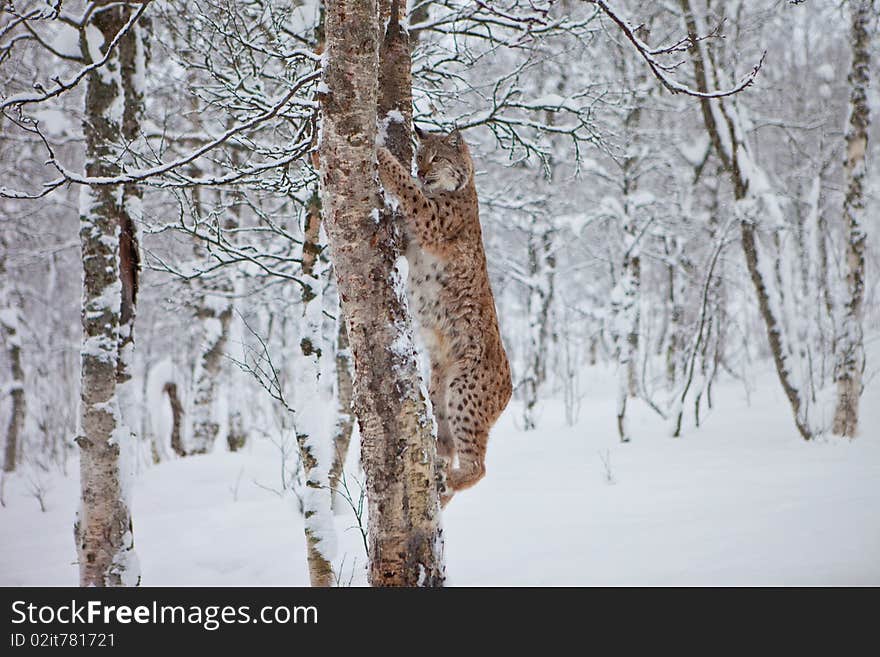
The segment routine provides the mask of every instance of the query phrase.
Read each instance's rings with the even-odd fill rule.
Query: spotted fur
[[[456,491],[471,487],[485,475],[485,458],[489,431],[510,400],[512,389],[510,369],[500,334],[494,300],[488,276],[479,217],[473,166],[467,146],[457,131],[447,135],[420,132],[420,146],[417,157],[419,176],[415,179],[388,150],[380,147],[378,155],[380,179],[386,191],[398,200],[407,227],[409,272],[408,290],[431,361],[430,395],[438,425],[438,453],[446,460],[447,490],[443,497],[444,506]]]

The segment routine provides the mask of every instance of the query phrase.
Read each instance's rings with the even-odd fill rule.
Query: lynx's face
[[[429,133],[416,129],[419,139],[419,147],[417,155],[418,176],[427,192],[453,192],[461,190],[473,179],[473,166],[467,146],[460,134],[457,130],[447,134]]]

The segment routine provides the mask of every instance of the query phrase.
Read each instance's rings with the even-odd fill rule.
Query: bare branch
[[[671,46],[655,49],[651,47],[638,37],[637,32],[606,0],[584,0],[595,5],[612,20],[634,46],[645,61],[654,75],[666,89],[675,94],[681,93],[689,96],[706,99],[727,97],[738,93],[752,85],[765,59],[766,51],[763,52],[759,61],[745,77],[736,85],[729,89],[717,91],[703,91],[692,88],[674,79],[668,74],[683,63],[666,64],[658,60],[657,56],[681,51],[685,43],[689,44],[688,49],[695,48],[698,41],[715,36],[715,34],[701,36],[693,34]]]

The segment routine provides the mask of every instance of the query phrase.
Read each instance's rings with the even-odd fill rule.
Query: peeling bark
[[[75,527],[81,586],[114,586],[137,585],[141,579],[134,549],[133,530],[127,487],[130,467],[123,458],[131,449],[132,431],[124,424],[120,395],[130,378],[129,369],[137,289],[137,246],[130,208],[137,205],[136,197],[126,197],[126,189],[107,186],[94,188],[82,187],[80,205],[80,240],[84,273],[82,304],[83,344],[81,366],[81,408],[76,441],[80,449],[81,506]],[[87,176],[110,176],[120,172],[119,144],[139,115],[136,95],[131,92],[140,28],[136,26],[122,41],[103,67],[88,74],[83,128],[86,142],[85,168]],[[132,15],[130,7],[109,8],[94,15],[91,23],[102,35],[105,48]],[[84,54],[90,51],[85,43],[81,43]]]
[[[324,81],[329,91],[321,97],[323,120],[320,149],[322,209],[356,371],[354,405],[361,429],[362,463],[366,472],[369,521],[370,581],[374,586],[441,586],[444,578],[437,479],[435,438],[413,346],[411,322],[404,295],[403,282],[396,265],[398,255],[392,223],[377,211],[382,206],[376,179],[375,155],[379,62],[379,15],[376,0],[355,0],[327,5],[325,28],[327,46]],[[397,65],[411,66],[405,32],[392,19],[383,53],[400,52],[407,54]],[[407,102],[390,103],[410,117],[409,86],[398,90],[398,96]],[[401,79],[387,73],[383,80]],[[409,142],[398,141],[402,149]]]

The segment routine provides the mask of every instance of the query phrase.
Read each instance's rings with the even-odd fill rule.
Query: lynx
[[[489,430],[507,405],[512,393],[511,372],[501,338],[486,265],[474,178],[474,170],[468,147],[457,130],[449,134],[427,133],[417,130],[420,143],[417,155],[418,179],[385,148],[378,148],[379,177],[385,190],[397,200],[405,220],[409,268],[408,291],[430,357],[431,373],[429,392],[438,426],[438,453],[445,461],[447,487],[441,498],[444,507],[456,492],[474,486],[485,474],[485,459]]]

